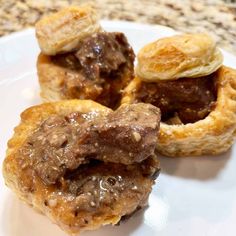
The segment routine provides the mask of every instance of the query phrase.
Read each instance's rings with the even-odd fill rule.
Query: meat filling
[[[22,172],[19,178],[25,192],[42,196],[42,204],[56,214],[62,214],[64,223],[69,224],[76,229],[101,224],[109,218],[131,214],[136,210],[145,205],[155,179],[160,171],[155,152],[160,119],[160,112],[158,108],[149,104],[134,104],[121,107],[105,115],[98,112],[83,113],[75,112],[64,115],[54,115],[43,121],[37,130],[27,139],[25,144],[19,151],[19,167]]]
[[[24,152],[30,153],[30,159],[37,174],[46,184],[55,184],[60,178],[64,176],[67,171],[71,171],[76,169],[83,164],[87,164],[93,159],[99,160],[105,162],[120,163],[125,165],[129,165],[135,163],[140,163],[149,157],[154,155],[155,148],[157,143],[157,133],[159,129],[160,115],[159,109],[149,104],[134,104],[127,106],[123,106],[105,116],[97,116],[92,113],[91,114],[71,113],[65,116],[59,115],[52,116],[43,122],[38,129],[27,141]]]
[[[76,76],[72,76],[68,71],[64,84],[63,93],[68,97],[74,98],[91,99],[101,103],[102,104],[112,108],[116,107],[121,97],[121,93],[124,88],[132,78],[133,72],[134,53],[123,33],[114,33],[100,32],[86,38],[81,42],[77,51],[51,57],[53,62],[69,69],[72,71],[77,71]]]
[[[216,86],[214,78],[216,76],[213,74],[208,76],[197,78],[182,78],[177,80],[165,82],[152,83],[148,83],[142,82],[141,86],[136,93],[136,101],[148,103],[152,104],[157,107],[161,108],[162,117],[162,121],[167,121],[171,119],[181,121],[177,123],[193,123],[199,120],[203,119],[211,112],[215,105],[216,97]]]

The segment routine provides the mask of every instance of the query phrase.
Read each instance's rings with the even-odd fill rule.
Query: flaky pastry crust
[[[193,123],[177,125],[171,125],[161,122],[160,128],[159,139],[157,146],[160,153],[164,155],[173,157],[184,156],[214,155],[226,152],[232,145],[235,139],[236,127],[236,70],[225,66],[223,66],[216,72],[217,86],[217,99],[215,108],[212,111],[206,118],[197,122]],[[141,79],[137,77],[131,82],[125,90],[124,96],[121,103],[130,103],[139,102],[135,100],[135,94],[140,87],[141,83]]]
[[[140,199],[140,195],[136,195],[131,199],[123,194],[119,200],[114,204],[114,208],[108,210],[104,213],[99,215],[82,212],[77,216],[74,211],[74,205],[76,204],[77,198],[66,197],[60,193],[54,185],[45,185],[39,177],[32,172],[32,168],[24,168],[24,162],[19,151],[22,146],[24,145],[28,138],[39,126],[44,120],[53,115],[65,115],[74,112],[86,113],[90,112],[94,115],[105,115],[113,111],[112,110],[92,101],[86,100],[68,100],[52,103],[47,103],[29,108],[21,114],[21,123],[15,128],[13,137],[9,140],[6,154],[7,156],[3,164],[3,173],[6,185],[14,191],[20,199],[27,203],[37,210],[48,216],[52,221],[58,225],[64,230],[71,234],[76,234],[82,231],[96,229],[105,224],[115,224],[120,221],[121,217],[124,215],[132,213],[137,207],[134,198],[140,203],[140,206],[145,205],[149,194],[148,190],[144,192],[143,196]],[[143,182],[151,188],[153,181],[147,178]]]
[[[53,55],[66,52],[75,50],[77,47],[79,42],[87,36],[92,34],[101,30],[101,27],[98,21],[96,13],[91,6],[87,5],[82,6],[78,7],[73,6],[63,9],[60,11],[43,18],[36,24],[36,35],[40,47],[42,52],[47,55]]]
[[[138,64],[136,68],[136,74],[145,81],[150,82],[154,82],[160,80],[173,80],[186,77],[191,78],[199,77],[211,74],[221,66],[223,59],[222,53],[220,51],[216,46],[215,42],[208,34],[184,34],[163,38],[149,44],[148,44],[141,49],[138,54]]]

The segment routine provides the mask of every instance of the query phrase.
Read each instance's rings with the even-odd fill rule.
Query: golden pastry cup
[[[217,99],[215,108],[210,113],[207,117],[194,123],[175,125],[171,125],[161,122],[160,127],[159,139],[157,145],[158,152],[164,155],[172,157],[187,156],[214,155],[226,152],[232,145],[235,139],[236,127],[236,70],[222,65],[216,72],[217,88]],[[137,76],[125,89],[121,103],[132,103],[136,102],[135,95],[140,88],[142,80]]]
[[[81,81],[81,87],[74,86],[70,89],[66,88],[69,80],[73,85],[73,81],[78,81],[81,76],[81,72],[59,64],[53,60],[52,56],[75,51],[77,50],[82,40],[93,35],[94,33],[105,32],[100,25],[95,10],[90,5],[86,4],[86,5],[68,7],[56,13],[48,15],[40,20],[36,25],[36,36],[41,52],[38,56],[37,63],[37,70],[41,92],[40,94],[43,100],[49,102],[57,101],[67,99],[91,99],[105,105],[113,108],[120,105],[121,92],[133,78],[133,61],[128,61],[126,66],[123,71],[122,76],[117,83],[112,77],[110,82],[104,83],[103,87],[107,87],[112,86],[118,101],[113,106],[107,97],[112,95],[104,90],[100,93],[96,93],[95,89],[96,85],[93,86],[94,90],[89,86],[84,85]]]
[[[90,100],[67,100],[51,103],[46,103],[26,109],[21,115],[21,123],[15,128],[13,137],[9,141],[6,156],[3,165],[3,174],[6,185],[12,189],[20,199],[48,217],[65,231],[73,235],[85,230],[93,230],[107,224],[116,224],[120,221],[122,216],[133,212],[137,207],[137,203],[133,201],[136,197],[141,207],[146,204],[153,182],[153,180],[146,178],[146,190],[141,197],[137,192],[133,197],[127,197],[126,193],[121,196],[120,201],[117,201],[112,209],[107,206],[108,210],[104,214],[98,215],[94,212],[90,214],[82,211],[79,219],[74,213],[74,205],[77,199],[68,200],[58,196],[61,194],[57,192],[57,187],[53,185],[46,185],[36,176],[32,174],[33,170],[28,168],[24,169],[24,160],[20,154],[19,150],[25,143],[27,139],[39,126],[44,120],[53,115],[64,115],[73,112],[87,113],[90,112],[97,113],[98,116],[108,114],[113,111],[108,108]],[[82,228],[81,224],[87,219],[91,219],[92,223],[85,222]],[[45,200],[47,200],[48,204],[45,204]],[[27,186],[31,186],[32,183],[32,189]]]

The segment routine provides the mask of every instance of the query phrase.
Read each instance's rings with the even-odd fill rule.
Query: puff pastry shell
[[[223,59],[223,57],[214,40],[208,34],[184,34],[160,39],[143,47],[138,54],[138,64],[136,68],[136,74],[145,81],[152,82],[159,80],[172,80],[187,77],[199,77],[211,74],[221,66]]]
[[[40,47],[42,52],[47,55],[53,55],[66,52],[71,51],[77,48],[79,41],[87,36],[92,34],[101,30],[100,24],[98,22],[97,16],[95,12],[92,7],[88,5],[77,7],[73,6],[63,9],[60,11],[43,18],[36,24],[36,35]]]
[[[157,146],[160,153],[164,155],[173,157],[182,156],[188,156],[211,155],[219,154],[227,151],[233,143],[235,139],[236,127],[236,70],[225,66],[222,66],[217,72],[217,101],[214,110],[204,119],[197,122],[184,125],[169,125],[162,122],[160,126],[159,140]],[[131,103],[135,102],[135,93],[140,89],[141,83],[140,78],[135,78],[128,86],[125,90],[124,96],[121,103]]]
[[[140,186],[145,189],[141,195],[135,191],[133,196],[122,193],[119,200],[114,203],[113,207],[108,206],[104,206],[105,210],[101,209],[96,216],[96,211],[87,211],[82,209],[78,215],[75,215],[74,207],[77,206],[77,200],[83,203],[83,194],[79,195],[79,199],[68,193],[64,194],[62,186],[62,192],[59,192],[56,185],[45,185],[41,179],[37,175],[33,174],[32,169],[29,164],[24,165],[25,158],[19,150],[24,145],[28,138],[39,126],[44,120],[53,115],[65,115],[74,112],[86,113],[90,112],[94,115],[105,115],[113,111],[112,110],[92,101],[86,100],[67,100],[53,103],[47,103],[29,108],[21,114],[21,122],[16,128],[13,136],[8,143],[7,156],[3,164],[3,173],[5,182],[22,200],[49,217],[54,222],[64,230],[74,235],[84,230],[90,230],[98,228],[103,225],[108,224],[115,224],[120,221],[122,215],[130,214],[137,208],[137,204],[141,206],[145,205],[153,183],[153,180],[147,177],[143,177],[139,181]],[[123,173],[116,169],[115,174]],[[107,170],[102,169],[105,177]],[[87,201],[85,203],[87,208]],[[102,174],[100,169],[99,173]],[[27,153],[25,155],[31,155]]]

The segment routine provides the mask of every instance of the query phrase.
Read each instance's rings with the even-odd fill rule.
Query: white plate
[[[99,235],[108,236],[131,235],[139,236],[144,235],[173,236],[200,236],[204,235],[215,236],[229,236],[236,235],[236,145],[224,155],[212,157],[186,158],[173,159],[169,158],[161,158],[162,172],[154,188],[149,200],[149,207],[144,211],[138,213],[128,221],[120,226],[107,226],[97,231],[84,233],[83,235],[92,236]],[[30,29],[0,39],[0,129],[1,133],[0,144],[1,164],[5,154],[6,144],[13,131],[13,127],[17,125],[21,111],[30,106],[41,102],[39,95],[39,88],[37,80],[35,64],[39,49],[34,34],[34,30]],[[48,220],[48,218],[37,213],[17,199],[13,193],[5,187],[3,179],[1,174],[0,181],[0,236],[65,236],[66,234]],[[175,33],[172,29],[161,26],[150,26],[132,23],[103,21],[104,28],[110,31],[121,31],[125,33],[136,52],[145,44],[158,38],[171,35]],[[236,68],[236,58],[228,53],[224,52],[225,64]]]

